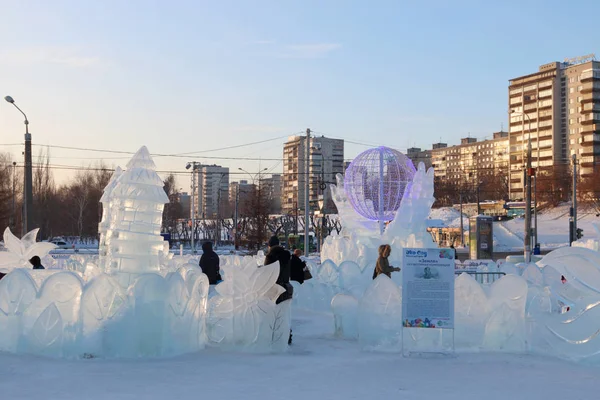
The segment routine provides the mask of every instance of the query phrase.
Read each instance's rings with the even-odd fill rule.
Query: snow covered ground
[[[568,245],[569,235],[569,205],[564,205],[542,212],[538,216],[538,239],[543,249],[552,249]],[[494,222],[494,251],[514,251],[521,250],[523,246],[524,218],[517,218],[508,221]],[[600,217],[596,217],[595,213],[580,210],[578,217],[578,227],[583,229],[584,239],[598,239],[598,235],[592,223],[600,224]],[[452,208],[431,209],[430,218],[442,220],[448,227],[460,227],[460,212]],[[469,230],[468,218],[464,217],[463,221],[465,232]]]
[[[332,338],[333,324],[331,315],[295,310],[294,321],[294,343],[287,354],[261,355],[230,353],[210,349],[194,354],[168,359],[142,360],[64,360],[0,353],[0,387],[2,399],[109,399],[113,400],[132,399],[275,399],[292,400],[323,399],[420,399],[441,398],[445,400],[493,399],[593,399],[600,388],[597,368],[578,365],[554,359],[521,355],[491,354],[461,354],[453,358],[403,358],[400,354],[362,353],[355,342]]]

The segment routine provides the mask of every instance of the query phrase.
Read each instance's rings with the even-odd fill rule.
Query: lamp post
[[[532,153],[531,144],[531,122],[530,118],[526,113],[513,110],[511,113],[519,113],[527,117],[528,121],[528,134],[527,157],[527,163],[524,172],[524,182],[526,190],[525,193],[525,224],[524,247],[524,254],[525,262],[529,263],[531,259],[531,197],[532,199],[531,177],[533,174],[533,170],[531,164],[531,157]],[[524,133],[523,135],[522,142],[524,142]]]
[[[305,222],[304,225],[304,251],[306,256],[308,257],[310,253],[309,241],[310,221],[309,196],[310,165],[310,138],[311,130],[307,128],[306,131],[305,156],[305,171],[304,194]]]
[[[318,199],[318,204],[321,214],[321,222],[320,235],[319,252],[323,251],[322,250],[322,247],[324,243],[325,235],[326,220],[324,195],[320,195]]]
[[[10,96],[5,96],[5,100],[10,103],[24,116],[25,132],[25,140],[24,165],[25,169],[24,174],[24,187],[23,210],[23,230],[23,234],[34,229],[33,212],[32,176],[32,161],[31,138],[28,128],[29,122],[26,115],[15,103],[14,99]]]
[[[192,169],[191,174],[192,174],[191,181],[192,194],[191,199],[191,219],[192,223],[191,230],[191,246],[192,254],[196,254],[195,243],[195,219],[196,214],[195,203],[194,199],[196,195],[196,172],[201,163],[194,161],[186,163],[186,170]]]

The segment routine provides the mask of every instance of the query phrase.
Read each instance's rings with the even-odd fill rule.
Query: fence
[[[491,284],[495,281],[499,279],[506,274],[503,272],[483,272],[464,270],[456,270],[455,273],[457,275],[464,273],[471,275],[478,283],[483,284]]]

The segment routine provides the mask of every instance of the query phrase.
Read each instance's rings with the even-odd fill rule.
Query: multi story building
[[[229,186],[229,202],[231,210],[235,210],[236,196],[237,198],[238,215],[245,215],[248,210],[249,205],[251,196],[255,189],[255,185],[250,183],[246,180],[241,180],[238,182],[231,182]]]
[[[526,161],[527,143],[531,140],[532,156],[532,167],[537,169],[539,174],[549,173],[557,168],[565,168],[569,163],[570,156],[576,155],[581,163],[581,177],[591,176],[597,168],[600,160],[600,63],[594,60],[594,55],[541,65],[538,72],[510,80],[509,88],[510,148],[510,199],[523,198],[524,188],[524,169]]]
[[[283,213],[292,213],[298,208],[304,211],[304,200],[306,171],[305,162],[307,153],[305,149],[308,147],[309,177],[309,201],[311,209],[317,210],[319,195],[323,195],[326,213],[336,212],[328,185],[335,182],[335,176],[339,173],[344,174],[344,141],[340,139],[332,139],[324,137],[311,137],[308,146],[307,145],[305,136],[291,136],[285,144],[283,152],[284,164],[281,204]]]
[[[191,196],[186,192],[181,192],[179,195],[179,203],[180,203],[182,207],[182,211],[183,215],[191,215],[191,204],[190,199],[191,201]]]
[[[435,143],[431,152],[431,161],[434,168],[436,178],[443,179],[454,185],[473,183],[475,185],[487,176],[507,173],[509,162],[509,154],[508,150],[509,144],[508,132],[495,132],[492,139],[480,141],[470,137],[461,139],[461,144],[448,147],[446,143]]]
[[[431,156],[431,150],[421,150],[421,148],[412,147],[407,149],[406,155],[414,164],[415,168],[418,168],[419,162],[423,162],[427,170],[432,165]]]
[[[194,212],[196,218],[215,218],[220,216],[222,204],[228,199],[229,193],[229,168],[216,165],[200,165],[196,167],[196,191],[192,194],[194,197]]]
[[[272,214],[280,214],[282,209],[281,205],[282,191],[282,176],[279,174],[274,174],[267,178],[262,178],[260,181],[260,187],[263,192],[265,197],[270,204],[270,208],[269,212]]]

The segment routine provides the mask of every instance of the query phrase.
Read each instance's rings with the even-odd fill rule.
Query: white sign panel
[[[403,278],[402,288],[403,326],[409,328],[431,328],[454,329],[454,285],[455,271],[454,250],[441,248],[425,249],[418,249],[404,248],[402,272]]]

